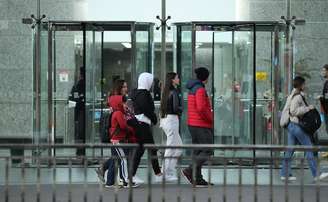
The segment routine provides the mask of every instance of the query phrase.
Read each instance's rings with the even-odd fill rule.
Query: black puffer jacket
[[[328,80],[326,80],[324,84],[323,90],[322,93],[322,97],[320,99],[321,104],[322,108],[326,115],[327,113],[328,115]]]
[[[154,104],[153,99],[149,91],[145,89],[135,89],[131,92],[131,96],[130,97],[133,102],[133,106],[135,115],[142,114],[143,114],[149,118],[151,120],[152,124],[156,125],[157,123],[157,117],[155,113],[155,108]]]

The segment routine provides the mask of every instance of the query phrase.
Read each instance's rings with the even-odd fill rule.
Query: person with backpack
[[[160,126],[163,130],[167,137],[166,145],[169,146],[175,145],[174,146],[182,145],[182,141],[179,132],[179,117],[182,113],[181,95],[177,88],[180,82],[178,74],[174,72],[167,73],[162,96],[160,110],[161,119],[160,122]],[[182,152],[180,149],[166,149],[164,155],[165,159],[164,159],[162,168],[164,176],[166,181],[176,181],[177,179],[175,168],[177,164],[178,157],[181,156]]]
[[[150,90],[152,86],[154,77],[151,73],[144,72],[139,75],[138,82],[138,88],[133,90],[131,94],[131,99],[132,99],[135,116],[139,123],[139,126],[136,131],[137,139],[140,146],[136,151],[134,158],[133,170],[132,174],[135,175],[138,167],[140,163],[141,158],[143,155],[145,150],[142,144],[154,144],[154,140],[152,132],[152,125],[157,125],[157,117],[155,113],[155,108],[153,99],[150,93]],[[151,157],[151,162],[155,175],[157,181],[161,181],[162,177],[162,173],[159,164],[157,155],[157,151],[158,150],[154,149],[149,150]]]
[[[305,146],[312,146],[312,144],[309,133],[305,132],[305,130],[301,128],[300,123],[301,118],[308,112],[314,108],[313,104],[307,106],[307,104],[304,97],[305,79],[297,75],[293,80],[293,89],[291,93],[288,97],[283,111],[283,117],[288,117],[281,120],[280,125],[286,127],[288,131],[288,146],[295,146],[297,142]],[[291,159],[295,150],[290,149],[285,152],[284,158],[282,162],[282,167],[280,172],[281,180],[286,180],[293,181],[297,178],[291,174]],[[317,169],[317,163],[314,156],[313,151],[306,151],[306,155],[311,173],[315,180],[321,180],[328,177],[328,173],[319,173]]]
[[[128,87],[126,81],[122,79],[118,79],[114,81],[114,83],[113,87],[107,99],[107,103],[109,110],[108,116],[104,118],[104,121],[108,121],[106,123],[102,123],[101,130],[101,136],[106,136],[107,134],[107,137],[102,137],[102,142],[105,143],[111,143],[110,141],[110,137],[109,130],[111,127],[111,118],[113,114],[113,107],[112,107],[110,102],[111,96],[120,95],[127,97],[128,89]],[[107,177],[107,182],[105,179],[105,172],[107,171],[111,173],[113,173],[115,168],[114,161],[111,157],[110,159],[109,159],[94,170],[96,171],[98,177],[101,182],[106,184],[109,185],[114,183],[114,176],[108,177],[108,174]],[[126,105],[125,106],[125,115],[127,122],[127,124],[131,127],[135,127],[135,118],[132,110]],[[139,184],[144,182],[139,177],[135,176],[133,176],[133,182],[135,182]],[[115,156],[115,152],[112,148],[111,152],[112,156]],[[120,174],[122,177],[122,170],[120,170]]]
[[[188,115],[187,122],[193,145],[194,144],[213,144],[214,140],[213,125],[213,113],[211,108],[210,99],[206,92],[205,85],[208,81],[209,73],[208,69],[204,67],[200,67],[194,70],[197,79],[193,79],[188,82],[186,87],[189,91],[188,96]],[[203,177],[201,173],[202,166],[213,153],[213,151],[209,149],[201,149],[199,150],[193,150],[193,157],[195,158],[192,164],[187,168],[182,170],[182,173],[189,183],[194,185],[198,187],[209,186],[214,185],[207,182]],[[193,169],[195,164],[195,170]],[[192,174],[195,173],[195,176]]]
[[[111,143],[114,145],[119,145],[123,143],[136,143],[135,130],[127,124],[126,111],[127,106],[125,101],[127,101],[126,96],[118,95],[114,95],[109,97],[109,103],[113,110],[111,121],[111,127],[109,131]],[[133,164],[130,162],[128,162],[128,158],[130,151],[116,146],[113,150],[113,157],[119,157],[120,176],[124,186],[128,186],[129,178],[129,171],[128,166]],[[114,173],[108,172],[106,177],[111,180]],[[132,181],[131,186],[135,187],[139,185]],[[111,186],[115,184],[106,184],[106,186]]]

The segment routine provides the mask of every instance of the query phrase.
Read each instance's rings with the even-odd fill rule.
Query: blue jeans
[[[107,169],[107,176],[106,185],[114,185],[115,183],[115,160],[113,158],[115,154],[114,148],[111,148],[111,151],[112,157],[105,162],[103,166],[104,166],[103,169],[105,172]],[[118,162],[118,166],[120,163],[121,162]]]
[[[323,121],[325,124],[326,133],[328,134],[328,115],[324,113],[323,115],[324,119]]]
[[[293,146],[298,142],[302,145],[308,146],[312,146],[312,143],[309,136],[302,130],[298,124],[291,122],[290,122],[288,126],[288,146]],[[286,177],[291,175],[291,161],[294,151],[293,149],[289,149],[289,150],[285,152],[284,159],[282,162],[282,168],[280,174],[281,176],[285,176]],[[306,157],[308,161],[311,172],[313,176],[313,177],[317,176],[317,165],[312,151],[306,151]]]

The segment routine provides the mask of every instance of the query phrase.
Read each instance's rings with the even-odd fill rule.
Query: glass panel
[[[182,95],[183,99],[183,104],[184,110],[181,119],[180,129],[182,138],[184,143],[189,144],[187,143],[191,143],[191,139],[187,125],[187,99],[188,91],[186,88],[187,81],[191,78],[192,78],[192,35],[191,26],[178,26],[177,29],[178,30],[177,35],[178,33],[177,40],[177,48],[180,55],[177,59],[178,64],[177,68],[179,72],[178,72],[180,76],[181,90]]]
[[[101,110],[102,94],[101,90],[102,90],[101,74],[102,66],[102,32],[98,31],[86,31],[86,36],[85,40],[86,40],[85,60],[86,64],[85,68],[86,72],[86,80],[85,78],[86,86],[86,106],[85,104],[86,118],[85,122],[86,124],[86,143],[100,143],[99,136],[99,122]]]
[[[68,144],[78,143],[82,143],[85,136],[84,134],[85,116],[84,110],[85,100],[84,101],[85,82],[83,66],[83,31],[56,31],[54,34],[54,52],[53,50],[54,58],[54,86],[53,93],[54,103],[55,139],[56,142]],[[61,155],[70,156],[68,155],[76,156],[76,154],[83,154],[83,151],[76,152],[75,149],[58,149],[55,155]]]
[[[195,53],[196,61],[196,68],[201,66],[204,67],[208,68],[210,72],[211,75],[213,71],[212,66],[212,49],[213,35],[213,31],[209,30],[210,31],[196,31]],[[207,92],[212,98],[212,76],[210,75],[207,85],[206,86]],[[197,26],[195,30],[206,30],[205,27],[201,26]]]
[[[277,101],[273,104],[277,104],[278,105],[273,107],[277,107],[277,112],[276,126],[274,123],[273,128],[276,130],[273,135],[273,142],[281,144],[287,143],[287,131],[280,127],[279,123],[280,117],[280,115],[286,102],[287,98],[289,94],[289,88],[291,88],[290,83],[289,76],[285,73],[291,68],[287,68],[286,63],[286,56],[285,54],[288,49],[287,47],[286,49],[286,36],[284,31],[280,32],[279,32],[277,36],[278,38],[274,40],[274,44],[278,43],[276,52],[274,56],[275,60],[274,58],[273,64],[277,66],[273,68],[277,68],[278,68],[278,72],[274,69],[275,74],[274,88],[277,89],[278,93],[276,96]]]
[[[253,62],[254,64],[253,55],[254,44],[253,37],[253,31],[235,31],[233,37],[233,70],[232,74],[233,86],[234,89],[233,94],[233,100],[232,104],[234,125],[233,127],[232,142],[234,144],[253,144],[252,128],[253,118],[252,120],[254,107],[253,102],[254,97],[253,92],[253,86],[255,85],[253,82]],[[258,106],[256,106],[256,111],[258,111]]]
[[[258,127],[256,129],[256,135],[255,144],[271,144],[273,135],[274,109],[273,102],[274,104],[274,78],[273,63],[274,33],[272,32],[257,32],[256,37],[256,43],[257,47],[256,54],[256,69],[257,105],[256,122]]]
[[[104,31],[104,42],[103,47],[104,45],[103,56],[103,69],[104,87],[104,91],[108,94],[111,89],[114,80],[118,79],[118,78],[126,80],[129,88],[131,87],[132,81],[132,63],[131,56],[132,52],[131,47],[132,49],[131,40],[131,31]],[[107,95],[103,96],[106,97]]]
[[[49,133],[48,128],[48,112],[49,114],[48,105],[48,100],[49,102],[48,95],[48,30],[46,29],[41,31],[40,46],[41,52],[40,50],[41,56],[41,73],[40,71],[41,77],[40,85],[41,91],[40,97],[41,101],[40,103],[41,105],[41,110],[40,115],[41,113],[40,122],[40,131],[39,136],[34,136],[33,139],[33,143],[45,144],[50,142],[50,140],[48,137]],[[39,151],[42,152],[37,154],[48,155],[48,149],[43,149],[45,150]],[[38,153],[33,153],[36,154]]]
[[[214,126],[216,143],[225,144],[252,144],[251,127],[252,123],[253,87],[253,34],[249,31],[216,31],[214,34],[214,44],[213,79],[214,77],[213,86],[214,114],[215,124]]]
[[[150,28],[147,26],[148,29],[145,30],[143,25],[140,29],[138,25],[136,25],[136,34],[135,32],[136,38],[136,51],[135,49],[136,57],[136,78],[140,73],[145,72],[151,72],[152,70],[152,64],[151,57],[153,54],[152,45],[153,47],[152,41],[150,41],[151,29],[153,29],[152,27]]]
[[[233,113],[234,109],[233,105],[235,89],[234,90],[233,75],[233,57],[232,36],[232,32],[228,31],[226,32],[214,32],[213,71],[214,69],[213,76],[213,92],[214,90],[213,99],[213,105],[215,122],[214,123],[214,134],[215,142],[221,144],[232,144],[232,135],[234,131],[234,115]]]

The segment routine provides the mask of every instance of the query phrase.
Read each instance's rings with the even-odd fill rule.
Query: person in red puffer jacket
[[[209,73],[208,69],[204,67],[200,67],[196,69],[195,68],[195,72],[197,79],[191,80],[187,83],[187,89],[189,90],[188,97],[188,113],[187,122],[189,131],[191,135],[193,144],[213,144],[214,140],[213,129],[213,113],[211,107],[210,100],[205,89],[205,85],[208,81]],[[207,186],[212,185],[204,180],[202,176],[201,171],[202,166],[207,160],[210,155],[213,155],[213,150],[207,150],[203,149],[201,150],[194,150],[193,153],[195,160],[190,166],[182,171],[182,173],[188,181],[192,184],[196,186]],[[195,164],[195,180],[192,175],[194,164]]]

